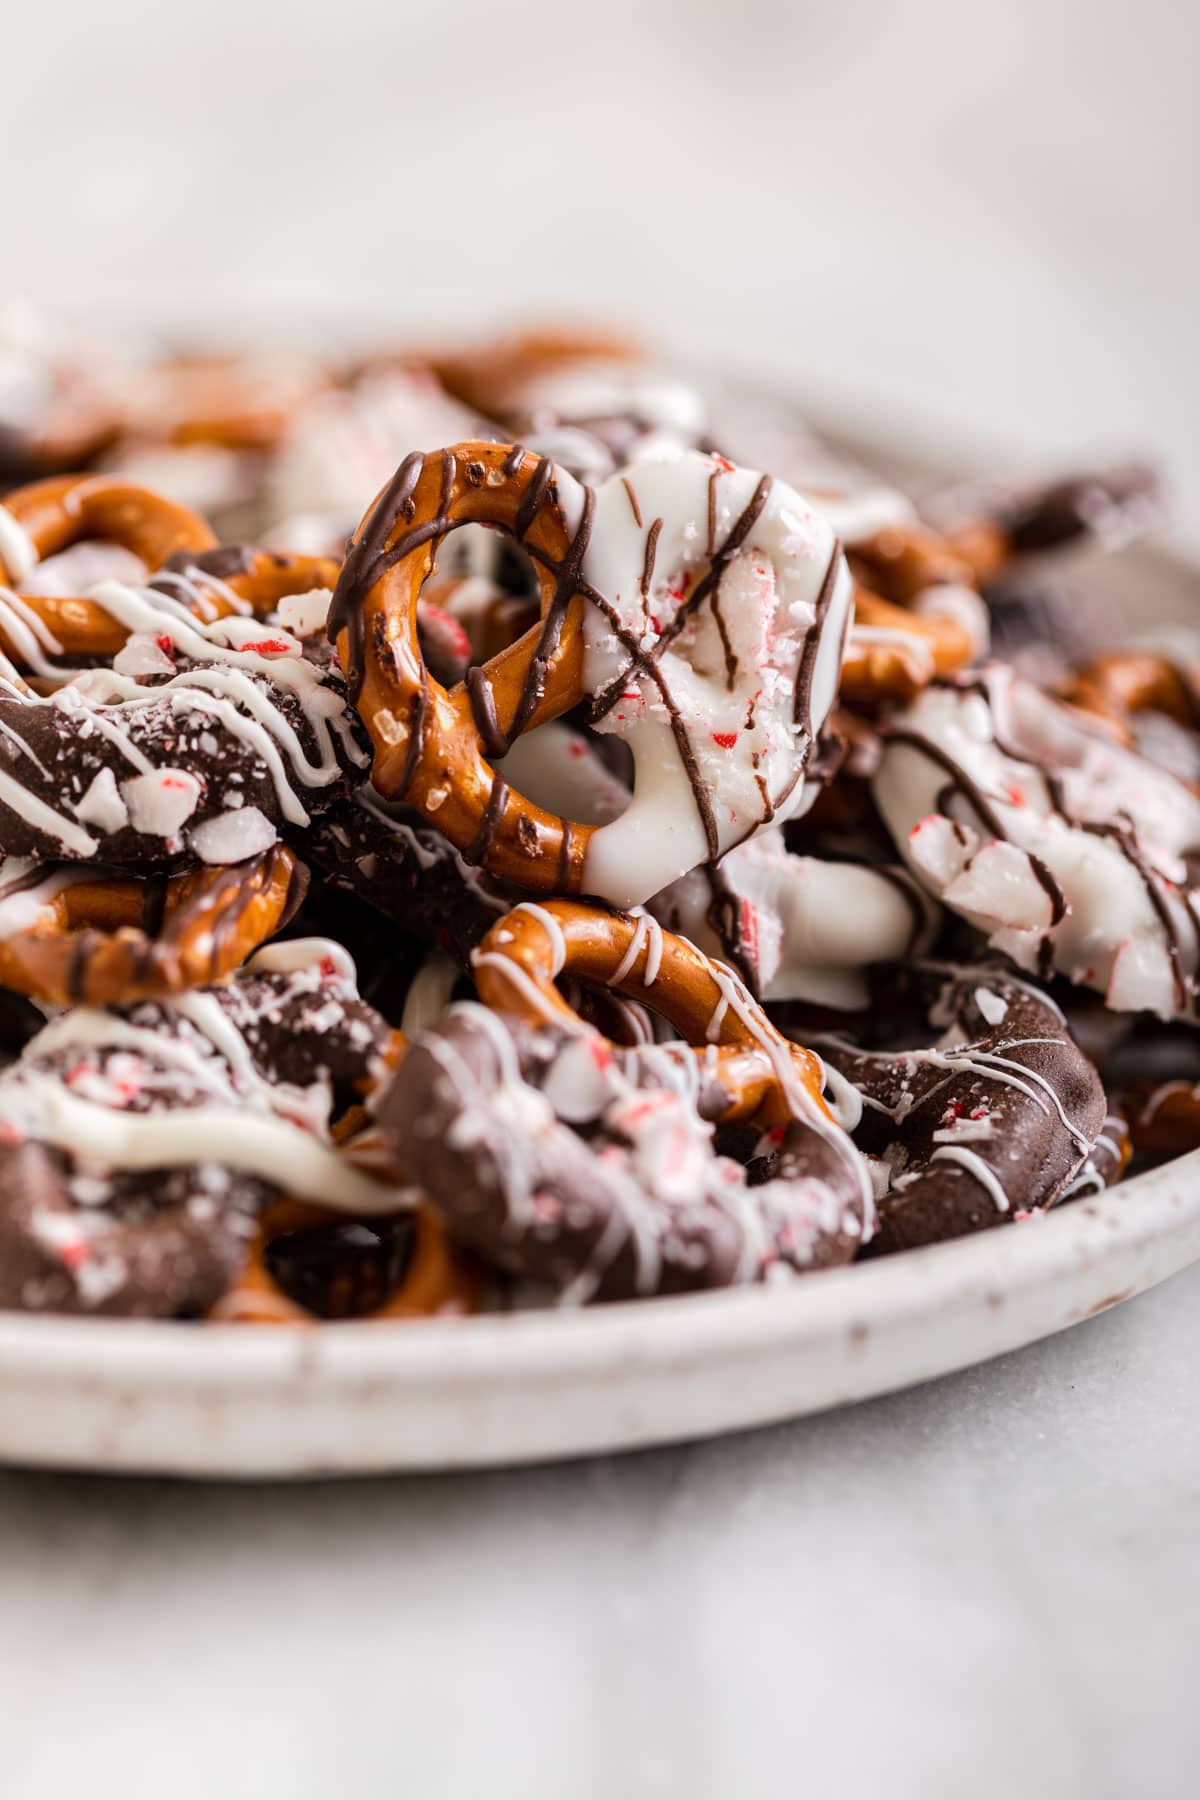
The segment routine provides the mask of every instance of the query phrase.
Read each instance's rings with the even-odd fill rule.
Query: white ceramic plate
[[[454,1322],[282,1329],[91,1321],[0,1315],[0,1457],[27,1463],[218,1476],[287,1476],[512,1463],[660,1443],[767,1423],[898,1388],[1032,1342],[1141,1292],[1200,1257],[1200,1155],[1199,1151],[1103,1196],[1026,1224],[805,1280],[781,1290],[750,1289],[567,1313],[539,1313]]]
[[[1028,1344],[1134,1296],[1200,1258],[1200,1157],[1199,1151],[1093,1199],[1007,1229],[803,1280],[783,1289],[755,1289],[586,1310],[428,1323],[282,1329],[59,1319],[0,1313],[0,1459],[31,1464],[213,1476],[280,1477],[516,1463],[681,1440],[777,1421],[903,1387]],[[1136,597],[1138,625],[1183,615],[1196,606],[1197,572],[1164,556],[1143,554],[1104,566],[1099,577],[1110,591]],[[870,454],[878,468],[898,459]]]

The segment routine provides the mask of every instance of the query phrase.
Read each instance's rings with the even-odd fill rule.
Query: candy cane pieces
[[[638,904],[680,874],[811,802],[804,769],[835,694],[851,599],[851,582],[829,526],[791,489],[720,459],[696,454],[633,466],[595,491],[519,448],[467,442],[430,457],[408,457],[364,521],[336,589],[329,628],[374,746],[373,782],[386,797],[406,799],[488,872],[538,891],[593,892],[617,904]],[[448,692],[428,673],[417,637],[417,603],[441,537],[464,523],[490,524],[520,541],[533,561],[541,599],[538,625]],[[600,828],[550,814],[509,788],[493,766],[521,733],[556,717],[586,697],[596,728],[622,736],[634,754],[634,801],[622,818]]]

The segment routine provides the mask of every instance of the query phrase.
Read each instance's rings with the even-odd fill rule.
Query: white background
[[[8,10],[0,49],[3,282],[58,301],[183,308],[202,323],[223,305],[273,319],[315,308],[419,332],[516,310],[637,320],[747,363],[874,428],[903,418],[936,437],[985,437],[1006,454],[1145,449],[1163,452],[1181,490],[1181,515],[1200,533],[1195,307],[1200,271],[1195,192],[1200,159],[1200,10],[1189,0],[602,0],[554,6],[531,0],[209,0],[200,6],[159,0],[42,0]]]
[[[1195,1403],[1200,1281],[1194,1273],[1043,1348],[859,1411],[705,1448],[514,1476],[235,1492],[0,1474],[0,1791],[16,1800],[102,1794],[275,1800],[482,1795],[542,1800],[868,1795],[874,1800],[1139,1800],[1196,1793],[1200,1460]],[[636,320],[746,365],[879,432],[911,423],[931,439],[987,441],[1004,455],[1159,450],[1174,473],[1182,517],[1200,537],[1196,308],[1199,12],[1191,0],[744,0],[543,6],[515,0],[205,0],[204,6],[45,0],[10,8],[0,35],[2,289],[80,306],[286,322],[317,311],[416,336],[517,310]]]

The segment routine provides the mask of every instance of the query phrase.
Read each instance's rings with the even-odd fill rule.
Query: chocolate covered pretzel
[[[379,1083],[398,1048],[392,1030],[357,997],[346,953],[320,943],[274,947],[229,985],[120,1008],[77,1007],[51,1020],[0,1078],[0,1306],[150,1316],[193,1316],[207,1311],[239,1276],[265,1204],[286,1195],[336,1207],[352,1216],[389,1216],[411,1203],[384,1170],[372,1178],[334,1147],[331,1119]]]
[[[214,864],[240,861],[271,846],[285,825],[306,826],[315,812],[333,801],[368,760],[357,718],[346,704],[342,674],[315,640],[302,641],[278,623],[233,615],[205,622],[151,591],[106,582],[91,595],[127,636],[111,667],[88,670],[47,697],[0,691],[0,840],[9,854],[133,865],[191,858]]]
[[[928,1244],[1008,1223],[1050,1206],[1067,1194],[1076,1180],[1110,1166],[1096,1160],[1107,1114],[1104,1090],[1094,1068],[1074,1043],[1059,1010],[1047,995],[999,969],[942,967],[917,968],[906,984],[922,995],[928,1027],[927,1040],[902,1035],[900,1047],[866,1048],[838,1036],[815,1039],[820,1055],[858,1092],[863,1108],[854,1136],[885,1176],[874,1248],[878,1254]]]

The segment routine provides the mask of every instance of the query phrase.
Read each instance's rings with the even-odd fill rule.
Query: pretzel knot
[[[81,875],[72,869],[35,864],[0,867],[0,925],[6,912],[28,921],[0,941],[0,984],[44,1002],[62,1005],[110,1005],[160,998],[224,979],[292,915],[307,889],[308,872],[291,851],[277,845],[250,861],[232,867],[198,868],[170,878]]]
[[[162,496],[114,476],[63,476],[37,482],[10,493],[0,507],[0,575],[11,588],[19,588],[39,562],[84,541],[116,545],[139,558],[148,570],[157,570],[176,553],[200,554],[215,545],[216,537],[203,517]],[[23,594],[14,617],[12,597],[0,598],[0,649],[22,661],[31,615],[35,636],[58,654],[111,656],[119,650],[125,636],[102,609],[84,598]]]
[[[542,889],[578,892],[590,827],[576,827],[513,794],[486,759],[503,753],[521,732],[568,709],[582,697],[582,599],[576,591],[590,513],[579,487],[542,459],[502,445],[467,442],[434,457],[409,456],[369,513],[346,560],[330,612],[330,631],[375,750],[372,782],[385,797],[404,797],[434,822],[464,854],[494,873]],[[539,624],[449,692],[427,672],[417,638],[417,602],[442,536],[468,521],[498,527],[522,542],[535,564],[541,600]],[[572,533],[563,501],[577,511]]]
[[[394,1080],[375,1105],[378,1126],[460,1243],[493,1265],[578,1303],[762,1281],[848,1261],[871,1235],[875,1209],[868,1167],[822,1098],[825,1072],[817,1057],[779,1036],[736,976],[645,916],[623,917],[570,901],[522,902],[486,936],[472,966],[482,1002],[451,1005],[432,1028],[416,1033]],[[619,1048],[574,1013],[554,985],[565,974],[638,998],[686,1033],[688,1040]]]
[[[950,676],[966,668],[977,656],[979,644],[967,625],[951,611],[938,611],[938,588],[933,587],[924,598],[929,610],[898,606],[860,587],[855,596],[855,618],[843,664],[840,697],[852,704],[886,700],[907,701],[933,680]]]
[[[1194,685],[1184,668],[1170,657],[1149,651],[1127,650],[1101,654],[1075,672],[1063,692],[1069,703],[1105,718],[1127,731],[1131,717],[1143,712],[1162,713],[1187,729],[1195,730],[1200,722],[1200,706]]]
[[[520,447],[468,441],[429,457],[409,456],[368,514],[343,566],[328,625],[374,747],[373,783],[382,794],[417,806],[473,863],[536,892],[595,893],[617,906],[639,904],[681,874],[810,804],[816,788],[804,778],[814,742],[834,697],[853,590],[831,527],[797,493],[768,477],[701,453],[633,464],[595,490]],[[442,536],[469,522],[505,531],[523,546],[534,567],[540,596],[539,619],[526,633],[448,691],[429,674],[417,638],[417,604]],[[561,715],[586,697],[597,729],[624,737],[637,767],[632,805],[620,819],[595,827],[552,814],[511,789],[494,765],[521,734]]]
[[[76,544],[95,542],[118,546],[139,559],[165,597],[208,621],[239,611],[268,612],[284,597],[334,585],[340,566],[333,558],[291,555],[244,547],[219,547],[212,529],[200,515],[151,490],[109,476],[67,476],[32,484],[9,494],[0,509],[0,576],[19,591],[39,563]],[[24,591],[0,595],[0,650],[43,674],[52,673],[42,652],[58,657],[110,658],[119,653],[129,633],[100,601],[74,594],[62,596]]]
[[[271,1206],[259,1225],[240,1272],[207,1317],[213,1323],[304,1324],[326,1319],[380,1322],[477,1311],[484,1286],[480,1269],[450,1245],[443,1225],[431,1208],[423,1204],[393,1220],[373,1219],[364,1227],[338,1213],[300,1201],[282,1200]]]
[[[783,1038],[734,973],[645,914],[620,915],[575,902],[552,899],[545,904],[523,902],[490,929],[471,961],[479,997],[494,1010],[519,1017],[535,1027],[556,1025],[598,1036],[571,1008],[555,983],[566,974],[642,1002],[667,1019],[693,1048],[703,1085],[721,1090],[714,1113],[724,1123],[751,1122],[769,1127],[795,1120],[832,1122],[822,1094],[825,1070],[817,1055]]]

